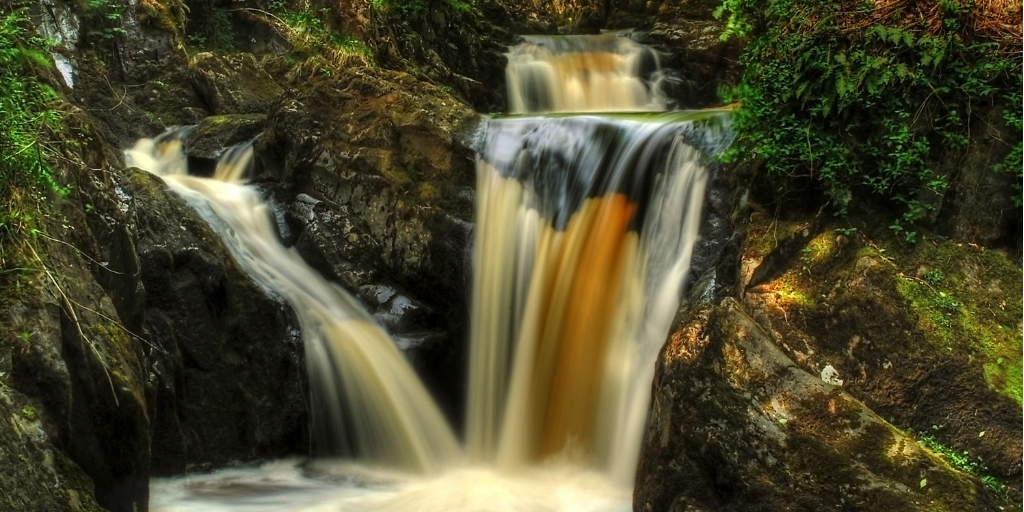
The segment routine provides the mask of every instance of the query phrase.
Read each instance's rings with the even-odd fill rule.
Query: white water
[[[508,91],[509,111],[513,113],[639,111],[661,111],[665,109],[665,102],[657,87],[661,77],[659,57],[652,50],[625,37],[612,33],[591,36],[527,36],[524,43],[511,48],[507,55],[506,80]]]
[[[699,223],[707,175],[698,152],[681,138],[690,124],[662,116],[645,121],[598,118],[519,118],[492,121],[478,166],[477,239],[475,249],[467,440],[471,456],[507,469],[528,466],[555,456],[567,457],[579,467],[600,471],[626,488],[632,484],[645,422],[655,358],[667,335],[686,277]]]
[[[573,467],[550,465],[516,473],[500,472],[484,467],[464,467],[428,477],[383,471],[376,471],[334,461],[306,464],[299,461],[276,461],[256,468],[222,470],[210,475],[154,480],[151,487],[151,511],[156,512],[499,512],[626,512],[631,510],[630,488],[610,484],[602,475]]]

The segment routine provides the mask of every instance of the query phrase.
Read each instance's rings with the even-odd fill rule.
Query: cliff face
[[[668,93],[681,108],[715,105],[719,86],[736,82],[739,44],[719,41],[724,26],[708,2],[457,2],[306,2],[157,0],[89,2],[42,0],[23,3],[39,30],[57,41],[53,56],[69,65],[36,71],[57,93],[64,128],[53,135],[55,176],[70,192],[38,196],[38,233],[15,241],[0,275],[0,460],[0,507],[15,510],[145,510],[150,477],[309,450],[303,353],[292,310],[245,275],[204,221],[157,178],[125,167],[120,151],[173,125],[197,124],[185,146],[192,168],[208,172],[222,147],[256,138],[256,181],[276,209],[281,237],[321,273],[353,292],[398,339],[453,421],[462,415],[468,253],[474,197],[473,137],[482,113],[504,110],[504,49],[518,34],[582,32],[633,27],[647,31],[641,38],[663,51]],[[704,239],[695,254],[694,293],[660,361],[644,458],[637,476],[637,510],[769,510],[796,504],[857,509],[884,502],[899,510],[986,509],[1001,503],[990,487],[1019,502],[1020,452],[1020,269],[1004,255],[933,236],[908,249],[886,237],[877,216],[861,216],[848,226],[797,211],[771,216],[747,198],[770,198],[750,167],[719,171],[709,192]],[[937,224],[955,237],[1001,240],[1001,222],[972,223],[998,185],[965,171],[963,212]],[[971,477],[916,443],[924,437],[976,462]]]

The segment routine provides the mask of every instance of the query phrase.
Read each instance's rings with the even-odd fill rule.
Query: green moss
[[[811,274],[813,269],[820,267],[830,262],[839,255],[841,248],[840,240],[843,240],[842,235],[830,230],[827,230],[814,238],[802,249],[800,258],[803,265],[802,268],[806,273]]]
[[[88,326],[88,331],[93,335],[101,338],[107,341],[112,345],[120,350],[128,350],[132,348],[131,339],[127,331],[122,326],[112,323],[96,323]]]
[[[36,418],[36,413],[34,409],[30,406],[26,405],[26,406],[22,407],[21,412],[22,416],[26,419],[33,422]]]
[[[897,282],[897,288],[919,318],[918,326],[937,347],[946,350],[965,350],[984,370],[987,382],[991,387],[1020,404],[1022,400],[1022,344],[1021,325],[1022,297],[1021,272],[1002,254],[966,245],[947,242],[925,242],[917,245],[909,255],[907,269]]]
[[[441,195],[437,187],[430,183],[424,183],[419,186],[419,193],[418,191],[419,198],[425,201],[434,201],[440,199]]]
[[[748,257],[757,258],[763,258],[777,248],[781,242],[788,239],[809,228],[810,223],[802,221],[788,221],[774,218],[762,209],[756,209],[751,216],[746,251]]]
[[[403,186],[413,183],[413,179],[412,178],[407,170],[398,166],[391,166],[385,165],[381,167],[381,172],[388,181],[394,185]]]

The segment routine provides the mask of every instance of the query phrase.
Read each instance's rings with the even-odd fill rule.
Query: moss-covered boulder
[[[906,511],[998,510],[998,499],[977,479],[958,471],[844,391],[829,375],[810,374],[797,366],[774,342],[770,333],[755,322],[735,300],[728,299],[717,306],[703,305],[690,311],[659,356],[654,386],[652,407],[634,494],[635,511],[701,510],[730,511],[819,510],[864,510],[878,508]]]
[[[216,160],[226,147],[250,141],[262,132],[267,118],[266,114],[224,114],[226,115],[211,116],[204,118],[189,135],[185,141],[183,149],[188,156],[207,160]]]
[[[845,390],[900,427],[912,431],[966,470],[987,478],[995,489],[1005,485],[1009,496],[1019,502],[1022,446],[1021,355],[1022,274],[1020,268],[1003,253],[926,234],[915,245],[901,244],[873,217],[852,217],[844,221],[776,218],[759,209],[753,214],[744,262],[748,281],[744,302],[784,350],[804,370],[816,374],[831,366]]]
[[[189,65],[189,76],[196,91],[212,114],[243,114],[266,113],[272,104],[284,91],[258,63],[251,53],[240,53],[225,55],[209,52],[204,52],[192,56]]]

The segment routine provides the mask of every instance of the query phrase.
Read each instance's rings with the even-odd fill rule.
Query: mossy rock
[[[184,144],[184,151],[188,156],[206,159],[217,159],[225,148],[237,144],[252,141],[262,130],[268,117],[264,114],[224,114],[226,115],[211,116],[204,118],[189,135]]]
[[[889,224],[857,217],[820,223],[804,235],[810,220],[778,221],[761,213],[754,215],[747,255],[748,275],[757,275],[756,264],[774,260],[778,270],[746,290],[744,301],[786,351],[803,369],[816,374],[829,364],[837,370],[845,389],[900,427],[930,435],[955,452],[964,456],[980,475],[986,474],[1007,485],[1014,500],[1020,500],[1022,433],[1021,384],[1021,350],[1022,272],[1004,253],[924,234],[916,245],[902,244],[884,230],[870,227]],[[792,234],[778,238],[774,251],[764,241],[779,232]],[[795,241],[797,247],[787,259],[776,255]]]
[[[918,511],[998,510],[999,498],[971,475],[959,472],[839,387],[798,368],[774,342],[772,334],[759,325],[731,298],[717,306],[701,305],[688,314],[661,353],[657,366],[650,418],[634,494],[634,511],[694,510],[738,511],[811,510],[864,510],[880,507],[891,510]]]
[[[282,94],[283,90],[258,63],[252,54],[242,53],[224,55],[210,52],[203,52],[193,56],[189,64],[189,75],[193,85],[211,113],[216,115],[225,114],[239,114],[266,113],[277,98]]]

